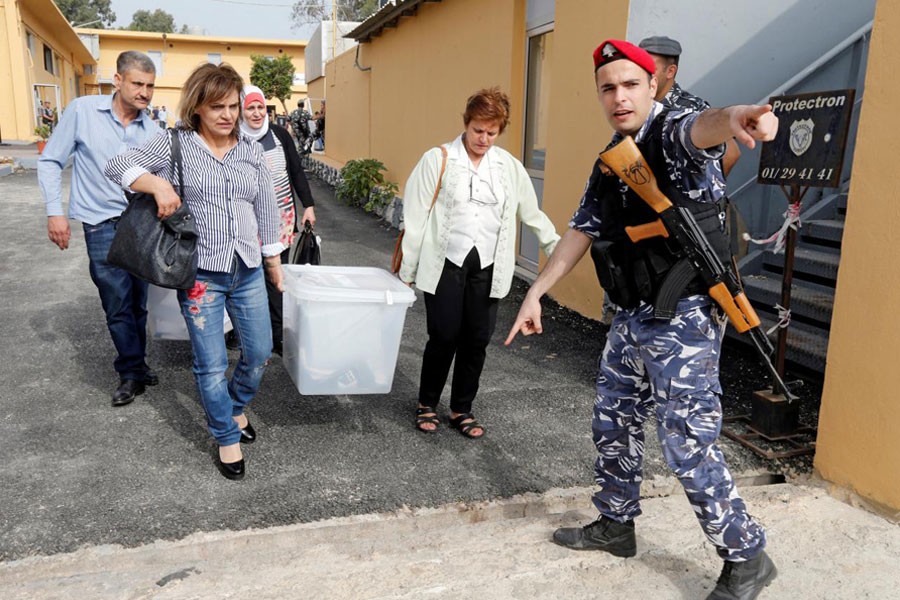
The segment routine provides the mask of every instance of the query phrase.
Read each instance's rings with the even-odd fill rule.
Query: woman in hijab
[[[298,231],[308,223],[311,227],[315,225],[316,219],[313,200],[294,141],[286,129],[269,121],[264,95],[259,87],[247,84],[243,89],[242,98],[243,113],[240,126],[242,134],[261,144],[272,178],[281,219],[280,240],[286,248],[281,257],[282,264],[288,264],[291,245]],[[273,351],[282,355],[283,345],[283,297],[281,292],[267,280],[267,288],[273,336]],[[299,200],[304,209],[298,223],[295,198]]]

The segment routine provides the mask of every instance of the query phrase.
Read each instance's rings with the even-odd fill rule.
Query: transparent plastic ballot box
[[[148,310],[147,322],[148,338],[160,340],[190,340],[189,335],[177,296],[176,290],[163,288],[150,284],[148,288],[147,310]],[[226,310],[224,316],[224,333],[231,331],[233,326]]]
[[[385,394],[391,390],[406,313],[415,300],[414,292],[389,272],[379,268],[300,265],[285,265],[283,316],[284,334],[283,362],[300,393],[306,395],[338,395]]]

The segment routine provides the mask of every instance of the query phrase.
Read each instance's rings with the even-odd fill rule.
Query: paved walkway
[[[46,224],[34,170],[0,177],[0,323],[1,437],[0,568],[0,598],[112,597],[119,598],[295,597],[300,598],[462,598],[480,585],[489,598],[571,598],[631,597],[702,597],[720,568],[662,460],[654,436],[649,434],[643,493],[664,498],[648,500],[639,535],[642,555],[627,562],[593,554],[566,553],[546,541],[554,526],[592,517],[567,511],[588,510],[593,454],[589,425],[595,367],[606,329],[547,303],[546,334],[501,346],[526,287],[519,282],[502,305],[475,411],[488,428],[486,438],[472,442],[445,428],[432,437],[414,432],[411,424],[425,331],[422,295],[408,311],[392,393],[372,396],[300,396],[278,358],[274,358],[250,414],[261,440],[247,449],[248,475],[244,482],[227,482],[214,468],[215,447],[205,429],[190,370],[190,348],[186,342],[151,342],[148,357],[162,381],[127,408],[111,409],[108,399],[117,382],[112,367],[113,351],[87,267],[82,232],[76,222],[71,249],[62,253],[46,239]],[[768,475],[808,470],[808,462],[766,462],[727,440],[722,445],[755,513],[772,528],[772,552],[787,573],[818,573],[825,588],[797,586],[783,576],[769,597],[850,597],[850,589],[880,590],[867,569],[875,549],[896,553],[896,527],[807,488],[792,486],[748,488]],[[335,202],[329,189],[314,183],[325,263],[335,265],[387,266],[395,234],[370,215]],[[795,595],[793,591],[827,588],[847,595]],[[825,504],[840,513],[834,520],[817,520]],[[761,372],[747,365],[734,371],[745,379]],[[614,571],[623,574],[618,588],[603,584]],[[798,542],[817,539],[822,546],[798,551]],[[644,582],[633,595],[628,580]],[[857,533],[856,522],[873,537]]]
[[[128,550],[112,546],[91,547],[71,554],[23,560],[0,566],[0,596],[6,600],[61,599],[204,599],[208,598],[401,600],[486,598],[493,599],[701,599],[713,588],[721,564],[703,537],[682,494],[644,501],[644,514],[638,522],[638,556],[624,560],[599,552],[573,552],[548,541],[553,528],[581,523],[593,516],[570,508],[586,504],[587,489],[569,489],[493,502],[342,518],[312,523],[233,533],[199,533],[177,542],[160,542]],[[785,484],[746,489],[746,497],[768,528],[770,551],[780,574],[760,598],[803,600],[878,598],[894,598],[900,582],[895,558],[900,554],[900,530],[896,525],[838,501],[816,487]]]

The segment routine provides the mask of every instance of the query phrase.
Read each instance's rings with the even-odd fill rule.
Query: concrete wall
[[[676,3],[665,0],[632,0],[629,13],[628,38],[636,42],[649,35],[668,35],[679,40],[684,50],[677,80],[687,89],[705,98],[715,106],[758,101],[782,83],[813,62],[873,17],[876,0],[739,0],[724,2],[716,0],[682,0]]]
[[[896,438],[900,427],[900,406],[892,373],[897,369],[895,349],[900,332],[896,319],[898,291],[900,287],[900,249],[894,232],[900,230],[900,182],[891,175],[896,169],[896,99],[900,93],[900,82],[896,74],[900,65],[900,42],[895,33],[900,27],[900,3],[883,1],[878,3],[866,77],[866,98],[862,107],[850,193],[855,202],[847,214],[833,314],[824,391],[821,405],[815,466],[823,477],[891,509],[894,514],[900,509],[900,444]]]
[[[355,28],[360,23],[348,21],[339,21],[335,30],[333,21],[323,21],[315,30],[308,41],[306,50],[305,67],[308,82],[324,76],[326,63],[339,55],[356,46],[355,40],[343,37]]]
[[[162,52],[162,72],[158,73],[153,101],[154,106],[166,106],[169,112],[170,124],[174,123],[175,111],[180,98],[182,85],[192,70],[197,66],[208,61],[208,53],[219,53],[223,63],[229,63],[240,73],[248,84],[252,64],[251,55],[278,57],[284,54],[290,55],[297,74],[303,74],[305,66],[304,52],[306,43],[302,41],[276,40],[264,40],[245,38],[223,38],[175,34],[79,29],[80,34],[96,35],[99,40],[99,55],[97,75],[89,80],[88,85],[94,84],[93,92],[109,92],[109,83],[115,71],[115,62],[118,54],[129,49],[144,52]],[[291,97],[286,101],[288,113],[296,107],[297,101],[307,97],[307,85],[293,85]],[[269,98],[268,103],[276,106],[279,113],[284,110],[280,102]]]

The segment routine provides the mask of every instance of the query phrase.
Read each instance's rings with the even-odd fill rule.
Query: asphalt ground
[[[35,170],[0,177],[0,402],[4,435],[0,439],[2,498],[0,505],[0,561],[67,552],[100,544],[140,545],[159,540],[177,540],[194,533],[287,525],[345,516],[507,498],[524,493],[591,485],[594,451],[589,432],[596,361],[605,339],[606,327],[546,301],[545,334],[517,340],[510,349],[501,345],[528,285],[519,281],[502,304],[474,410],[488,432],[482,440],[467,440],[444,424],[436,436],[416,432],[412,425],[422,350],[426,341],[424,304],[419,293],[407,315],[391,394],[352,396],[301,396],[277,356],[273,358],[248,414],[260,437],[256,444],[243,447],[249,475],[241,482],[226,481],[215,468],[216,445],[207,431],[190,370],[190,343],[150,341],[147,358],[161,380],[128,407],[112,408],[109,399],[118,382],[112,364],[114,353],[96,291],[90,279],[81,225],[73,221],[71,249],[61,253],[49,240]],[[312,180],[325,265],[386,267],[397,234],[376,217],[337,202],[329,187]],[[765,376],[753,357],[727,347],[722,359],[726,414],[745,412],[750,390],[764,388]],[[736,477],[759,483],[768,474],[801,473],[810,470],[809,458],[768,461],[724,438],[721,444]],[[645,479],[662,480],[669,476],[652,432],[648,432]],[[803,420],[815,419],[815,386],[803,406]]]

